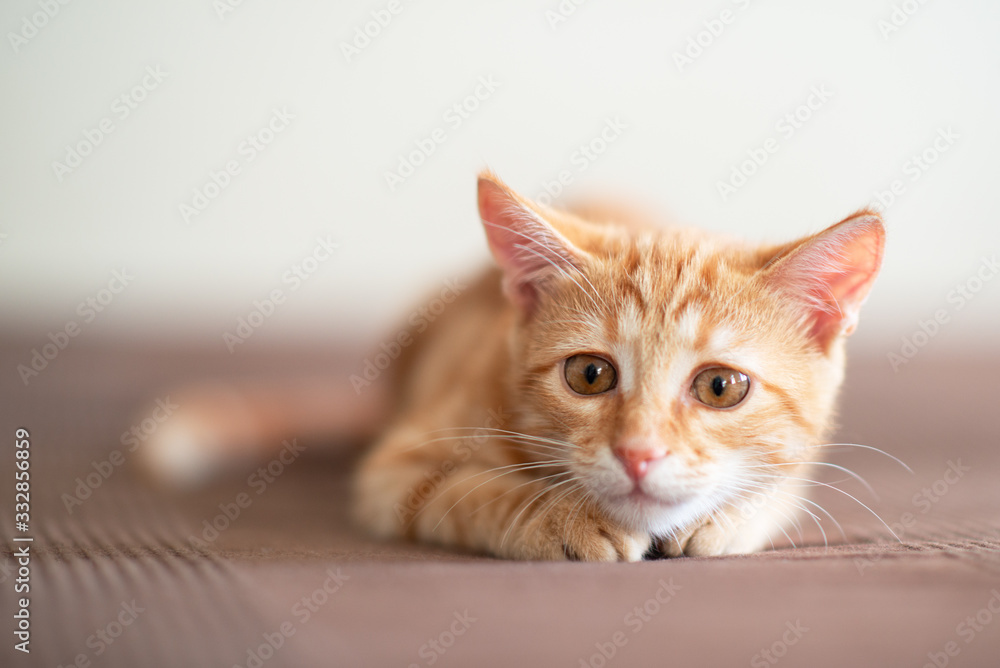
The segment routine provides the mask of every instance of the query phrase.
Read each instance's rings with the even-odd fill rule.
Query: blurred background
[[[1000,201],[997,194],[1000,99],[1000,5],[986,1],[809,3],[737,1],[712,3],[509,2],[502,4],[449,2],[279,3],[245,0],[73,3],[9,0],[0,16],[5,37],[0,72],[7,94],[1,109],[0,278],[4,334],[25,342],[24,358],[73,319],[81,326],[73,345],[123,340],[192,345],[228,354],[223,337],[276,288],[287,298],[238,350],[302,340],[371,344],[443,280],[471,272],[489,259],[475,212],[474,175],[486,164],[524,194],[558,202],[606,192],[656,210],[669,222],[699,226],[760,240],[784,240],[817,230],[866,205],[884,208],[890,234],[885,266],[854,344],[889,355],[941,308],[949,319],[922,348],[943,349],[992,344],[1000,319],[1000,283],[975,278],[1000,246]],[[123,268],[134,278],[121,293],[99,295]],[[307,261],[320,237],[337,246],[327,261]],[[971,280],[969,300],[953,292]],[[102,310],[79,305],[96,298]]]

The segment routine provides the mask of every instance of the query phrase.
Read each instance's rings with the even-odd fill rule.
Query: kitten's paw
[[[530,559],[581,561],[630,562],[641,561],[650,547],[651,537],[647,534],[630,531],[611,521],[588,502],[568,499],[558,503],[538,518],[525,525],[523,542]]]
[[[684,556],[694,557],[699,556],[716,556],[730,553],[729,547],[732,539],[731,531],[728,531],[713,520],[709,520],[699,525],[694,525],[678,532],[672,536],[656,539],[654,546],[654,555],[663,558],[672,558]]]

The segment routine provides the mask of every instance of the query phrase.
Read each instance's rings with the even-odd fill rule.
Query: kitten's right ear
[[[504,279],[504,291],[508,298],[526,314],[530,314],[537,304],[539,293],[551,277],[569,271],[580,271],[580,262],[585,253],[576,247],[541,216],[536,206],[510,189],[492,172],[485,170],[479,175],[478,186],[479,214],[484,226],[491,252],[503,271]]]

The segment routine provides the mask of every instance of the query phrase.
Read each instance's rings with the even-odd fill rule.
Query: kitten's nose
[[[670,452],[664,446],[645,443],[638,444],[630,443],[617,446],[613,449],[614,454],[622,463],[626,472],[633,481],[638,482],[646,476],[651,463],[667,456]]]

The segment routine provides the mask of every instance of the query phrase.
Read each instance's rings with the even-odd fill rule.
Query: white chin
[[[603,501],[602,505],[612,518],[631,529],[657,536],[666,536],[691,523],[708,513],[714,507],[704,495],[699,495],[672,502],[660,501],[652,497],[640,498],[628,497]]]

